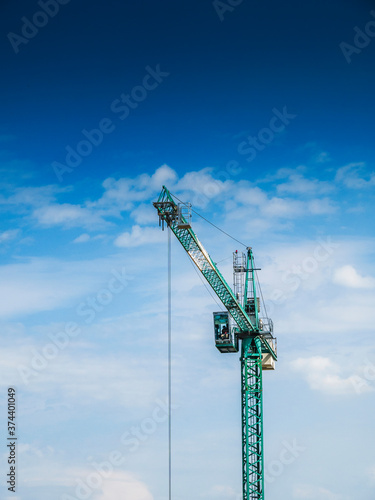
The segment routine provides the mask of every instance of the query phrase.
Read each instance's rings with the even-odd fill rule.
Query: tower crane
[[[215,346],[222,353],[241,352],[242,448],[242,458],[243,500],[264,500],[264,472],[262,370],[274,370],[277,357],[277,343],[273,333],[272,319],[260,317],[260,302],[256,285],[254,260],[251,247],[247,247],[246,253],[233,252],[233,265],[234,285],[232,290],[194,232],[191,226],[191,204],[176,203],[172,195],[164,185],[157,201],[153,203],[158,212],[159,222],[163,229],[165,224],[169,227],[227,310],[213,313]]]

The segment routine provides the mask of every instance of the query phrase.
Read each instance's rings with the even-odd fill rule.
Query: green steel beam
[[[244,309],[247,301],[248,293],[248,289],[249,271],[250,267],[249,266],[249,251],[247,254],[246,269],[245,280],[245,284],[243,300],[243,305]]]
[[[251,248],[248,248],[248,266],[250,265],[249,271],[251,272],[252,281],[253,289],[254,306],[255,310],[256,325],[258,329],[259,321],[258,312],[257,301],[256,284],[255,279],[255,275],[254,268],[255,270],[253,255]]]
[[[243,474],[243,500],[264,500],[264,477],[263,454],[263,409],[262,386],[262,367],[261,344],[259,337],[253,339],[247,338],[242,341],[241,367],[242,377],[242,420]]]

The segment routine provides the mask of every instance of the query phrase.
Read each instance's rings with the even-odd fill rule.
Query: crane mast
[[[242,414],[243,500],[264,500],[263,425],[262,369],[274,369],[277,358],[276,342],[271,319],[259,317],[260,310],[255,277],[255,270],[252,249],[248,246],[246,254],[233,252],[234,292],[230,287],[191,228],[188,204],[177,204],[164,185],[157,201],[153,203],[159,215],[159,224],[164,230],[164,223],[169,227],[227,310],[214,313],[215,345],[221,353],[239,352],[239,343],[241,343],[241,390]]]

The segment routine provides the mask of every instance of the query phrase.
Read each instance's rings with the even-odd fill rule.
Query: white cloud
[[[375,287],[375,278],[368,276],[361,276],[355,269],[355,268],[349,265],[345,265],[335,270],[333,277],[334,283],[341,285],[345,287],[354,288],[360,288],[369,289]]]
[[[131,212],[131,216],[134,218],[136,223],[139,224],[151,224],[155,223],[155,218],[156,214],[155,209],[150,203],[146,204],[141,204]]]
[[[104,480],[101,489],[101,494],[99,495],[97,500],[122,500],[126,499],[137,500],[153,500],[153,496],[145,484],[136,479],[130,474],[126,472],[114,472],[109,478]]]
[[[344,500],[344,497],[342,495],[334,493],[327,489],[322,487],[310,485],[303,484],[299,484],[294,486],[293,491],[293,498],[300,500]]]
[[[324,181],[320,181],[316,179],[307,179],[302,175],[298,173],[294,173],[289,176],[288,182],[277,185],[277,191],[281,194],[287,193],[307,196],[305,195],[325,194],[332,191],[335,188],[328,182]]]
[[[0,234],[0,244],[10,241],[16,238],[19,232],[18,228],[13,230],[8,230],[1,233]]]
[[[320,163],[324,163],[330,161],[331,161],[330,154],[327,152],[323,151],[317,154],[316,154],[314,158],[315,162]]]
[[[150,198],[156,192],[160,191],[163,184],[169,183],[173,185],[177,178],[177,173],[167,165],[163,165],[157,169],[153,175],[145,174],[140,175],[134,178],[121,178],[117,180],[113,178],[107,178],[103,183],[103,187],[105,188],[105,192],[101,198],[96,202],[93,203],[89,206],[96,206],[109,208],[111,207],[120,211],[124,211],[131,210],[134,206],[134,202],[142,202]]]
[[[56,199],[56,194],[62,192],[69,190],[69,188],[60,188],[56,186],[52,185],[45,185],[47,186],[35,187],[21,187],[13,189],[13,194],[6,198],[3,196],[0,197],[0,204],[13,205],[20,207],[29,205],[35,207],[44,205]]]
[[[258,187],[246,187],[241,185],[235,190],[234,197],[236,201],[243,204],[256,205],[260,206],[266,204],[268,200],[267,194],[263,190]]]
[[[79,299],[86,294],[99,289],[112,277],[111,270],[122,267],[115,259],[97,259],[89,261],[70,261],[65,262],[57,259],[31,258],[27,262],[0,266],[0,317],[7,318],[17,315],[53,310],[57,308],[71,305],[76,306]]]
[[[227,179],[223,181],[214,177],[213,173],[214,169],[209,167],[207,167],[197,171],[188,172],[179,180],[175,186],[171,188],[172,193],[184,202],[191,202],[194,207],[204,208],[212,200],[219,201],[226,201],[232,197],[234,191],[231,192],[231,187],[234,186],[234,182]]]
[[[291,362],[291,366],[293,370],[301,374],[302,377],[306,379],[311,389],[320,392],[331,395],[340,395],[355,394],[369,392],[373,390],[366,380],[354,375],[345,378],[340,375],[341,370],[339,366],[331,361],[328,357],[314,356],[309,358],[299,358]]]
[[[361,162],[356,163],[351,163],[337,170],[335,180],[342,183],[347,187],[353,189],[361,189],[370,187],[375,186],[375,172],[366,172],[366,168],[365,163]],[[368,175],[360,176],[364,174]]]
[[[330,214],[335,212],[336,208],[331,200],[327,197],[321,198],[315,198],[307,200],[290,197],[284,197],[280,196],[270,197],[266,191],[258,187],[254,187],[246,182],[240,182],[238,185],[232,186],[230,193],[235,201],[240,204],[247,206],[252,206],[258,209],[261,216],[269,218],[280,218],[293,219],[309,215],[317,215]],[[291,183],[285,183],[278,186],[277,188],[280,194],[286,193],[292,195],[306,195],[306,193],[314,195],[332,190],[328,183],[322,183],[319,181],[312,181],[305,179],[299,174],[294,174],[289,177],[295,180]]]
[[[108,323],[93,325],[89,329],[79,324],[75,338],[70,340],[64,333],[66,324],[57,329],[55,325],[44,329],[40,327],[35,329],[34,334],[38,336],[37,340],[23,335],[15,336],[7,342],[8,346],[3,342],[0,354],[0,387],[3,389],[11,383],[16,385],[23,394],[23,412],[32,419],[32,414],[38,411],[44,412],[50,410],[57,412],[61,410],[69,411],[72,407],[84,410],[101,407],[104,403],[118,407],[127,408],[128,415],[141,415],[152,411],[157,405],[158,398],[164,401],[164,359],[151,360],[148,354],[141,359],[136,349],[140,349],[140,343],[133,350],[125,348],[118,337],[116,345],[116,355],[105,353],[105,347],[96,345],[99,335],[102,339],[106,331],[111,331],[114,338],[120,330],[125,338],[130,338],[134,334],[127,325],[116,327]],[[56,387],[60,388],[56,398]],[[57,347],[54,341],[58,342],[61,347]],[[155,370],[151,374],[150,365]],[[91,343],[87,341],[90,334]],[[130,319],[125,317],[123,322]]]
[[[208,167],[197,171],[192,171],[185,174],[178,182],[176,186],[176,190],[181,191],[189,191],[201,195],[210,199],[219,195],[231,185],[231,182],[227,180],[223,181],[215,179],[212,175],[213,169]]]
[[[268,183],[271,182],[278,181],[281,179],[286,179],[292,175],[299,172],[304,173],[307,169],[305,166],[301,165],[297,166],[299,167],[294,168],[290,168],[284,167],[280,168],[275,172],[269,173],[263,178],[257,181],[260,182]]]
[[[150,177],[150,185],[153,190],[160,190],[163,185],[170,184],[174,184],[177,180],[178,177],[176,171],[169,167],[168,165],[164,164],[156,170],[154,174]]]
[[[82,243],[86,242],[90,240],[90,235],[86,233],[84,233],[82,234],[73,240],[73,243]]]
[[[307,203],[308,211],[313,215],[318,215],[331,214],[336,212],[337,208],[329,198],[323,198],[321,199],[316,199],[312,200]]]
[[[204,497],[211,498],[215,498],[236,499],[239,497],[238,496],[233,488],[229,486],[223,485],[214,485],[207,493],[202,495]]]
[[[121,500],[125,499],[138,500],[153,500],[153,496],[146,485],[137,478],[133,473],[119,469],[118,464],[109,462],[109,456],[105,456],[105,460],[96,460],[100,463],[105,462],[102,473],[93,466],[72,466],[62,462],[58,453],[51,447],[38,448],[33,444],[19,444],[18,452],[22,457],[22,486],[31,489],[41,486],[60,487],[65,487],[65,495],[70,495],[69,498],[92,498],[96,500]],[[116,460],[121,461],[124,457],[118,450]],[[64,495],[59,495],[59,498],[64,498]]]
[[[41,226],[51,227],[57,225],[61,225],[67,227],[98,227],[109,224],[103,218],[86,208],[76,205],[66,203],[64,204],[51,204],[35,209],[32,215]]]
[[[138,225],[132,226],[131,232],[125,232],[119,235],[115,240],[115,245],[119,247],[135,247],[147,244],[158,243],[165,241],[166,237],[163,233],[159,228],[145,227],[143,228]]]
[[[374,483],[375,485],[375,464],[367,468],[366,473],[367,473],[367,477],[370,479],[371,483]]]
[[[147,215],[146,209],[135,205],[155,197],[165,183],[173,186],[177,179],[177,173],[167,165],[161,165],[152,175],[142,174],[132,178],[121,178],[117,180],[113,178],[108,178],[103,182],[104,192],[100,198],[94,201],[88,201],[82,204],[60,203],[56,201],[57,194],[71,191],[72,187],[61,188],[53,185],[39,187],[17,188],[13,190],[13,194],[7,196],[0,196],[0,204],[9,206],[11,210],[22,215],[27,214],[36,221],[39,226],[47,228],[58,226],[65,228],[80,227],[91,229],[109,226],[113,223],[108,222],[107,217],[121,217],[121,212],[135,209],[133,214],[137,222],[143,223],[147,220],[150,221],[150,210]],[[10,237],[11,233],[3,233],[3,238]],[[79,238],[75,243],[84,242]]]
[[[305,204],[301,201],[297,200],[280,198],[274,197],[269,200],[262,208],[262,213],[270,217],[292,217],[290,218],[298,217],[304,215],[305,211]]]
[[[51,310],[68,300],[70,295],[73,291],[70,286],[66,286],[66,281],[62,282],[59,272],[51,274],[45,266],[34,261],[34,266],[26,264],[18,264],[0,267],[0,317],[10,317],[20,314]]]

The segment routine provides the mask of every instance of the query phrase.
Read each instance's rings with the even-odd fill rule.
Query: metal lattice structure
[[[243,272],[243,276],[235,276],[234,283],[242,284],[237,297],[225,280],[197,237],[192,229],[185,210],[181,210],[181,205],[176,204],[170,192],[164,185],[158,200],[154,204],[159,216],[159,225],[167,224],[214,291],[236,324],[235,333],[238,345],[238,339],[242,340],[241,352],[242,396],[242,443],[243,465],[243,500],[264,500],[263,434],[262,369],[274,369],[274,363],[277,359],[276,350],[276,340],[272,334],[272,321],[267,318],[264,322],[259,316],[259,303],[255,282],[255,270],[252,252],[251,248],[247,248],[247,256],[234,256],[234,274]],[[228,349],[223,345],[217,346],[221,352],[236,352],[237,348]],[[191,205],[186,205],[188,213]]]
[[[257,500],[264,499],[263,428],[263,409],[262,386],[262,366],[261,347],[258,339],[251,340],[247,339],[242,341],[241,370],[241,376],[242,386],[241,390],[242,406],[242,436],[243,458],[243,498],[249,500]]]

